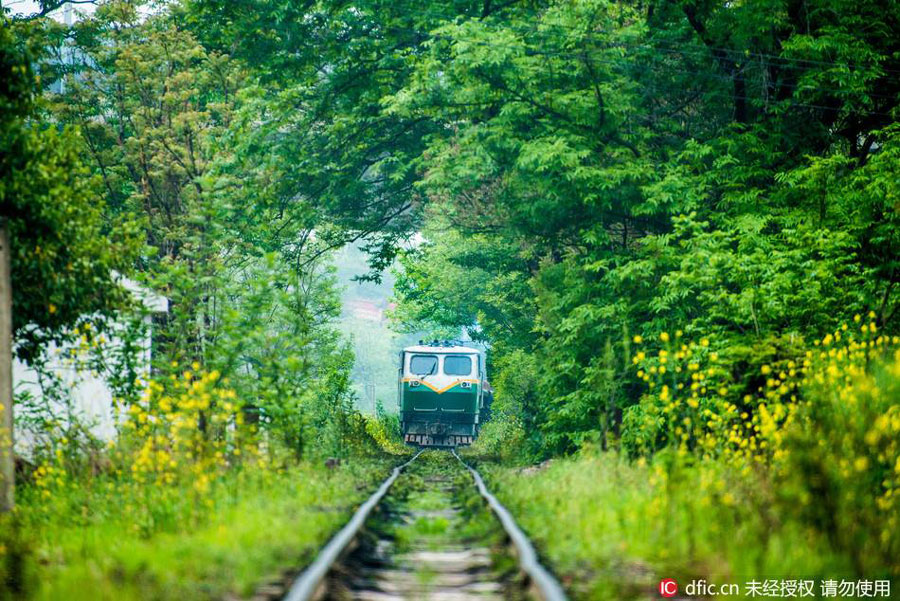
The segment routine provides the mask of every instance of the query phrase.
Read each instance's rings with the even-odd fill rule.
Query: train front
[[[456,344],[435,342],[431,344],[421,344],[404,349],[400,356],[400,383],[399,388],[401,419],[401,426],[405,442],[421,446],[436,446],[453,447],[472,443],[477,433],[483,390],[483,363],[480,352],[476,349]]]

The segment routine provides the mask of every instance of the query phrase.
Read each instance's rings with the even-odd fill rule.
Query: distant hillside
[[[390,329],[385,313],[390,307],[390,301],[394,280],[393,274],[385,271],[381,284],[354,281],[353,278],[367,272],[366,255],[355,247],[346,247],[335,254],[334,262],[339,283],[342,288],[342,313],[338,328],[353,341],[356,360],[352,374],[354,389],[358,397],[357,405],[363,412],[374,412],[377,400],[381,401],[387,411],[396,412],[397,357],[400,350],[417,339],[416,335],[400,335]]]

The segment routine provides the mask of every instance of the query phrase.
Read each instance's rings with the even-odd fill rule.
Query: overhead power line
[[[429,38],[458,43],[466,43],[481,46],[521,51],[541,56],[574,59],[591,58],[593,63],[622,67],[634,67],[635,63],[626,57],[613,58],[596,50],[568,51],[564,52],[532,48],[526,44],[520,45],[505,44],[487,40],[458,38],[437,34]],[[728,83],[733,83],[733,76],[706,71],[697,71],[669,65],[663,65],[659,67],[669,72],[702,77]],[[811,86],[801,83],[792,84],[782,81],[778,86],[797,92],[820,92],[846,96],[852,92],[847,89],[841,89],[819,86]],[[792,98],[772,101],[779,103],[790,102],[790,106],[832,111],[839,111],[843,108],[802,102],[792,96]],[[735,99],[759,102],[766,99],[758,96],[738,95],[711,90],[703,93],[708,96],[720,95]],[[867,92],[862,92],[866,97],[898,102],[897,96]],[[854,110],[854,114],[893,117],[891,113],[872,110]],[[543,71],[553,71],[547,67],[536,67]],[[659,64],[660,59],[654,56],[652,60]],[[747,80],[748,84],[752,84],[752,80]]]
[[[734,60],[745,60],[750,57],[781,62],[786,66],[802,64],[824,66],[843,66],[855,70],[870,69],[873,65],[869,64],[796,57],[790,57],[758,51],[740,50],[723,46],[697,45],[686,48],[681,46],[677,47],[644,42],[634,43],[626,43],[618,42],[610,47],[635,48],[644,48],[650,50],[664,50],[681,53],[703,53],[718,52],[726,54]],[[594,35],[601,32],[591,30],[579,25],[566,25],[559,23],[550,23],[538,21],[534,26],[526,27],[516,27],[510,24],[502,24],[496,29],[512,31],[521,34],[529,34],[542,33],[542,30],[551,29],[582,34]],[[447,25],[453,24],[454,20],[464,15],[450,15],[434,13],[424,13],[425,18],[445,21]],[[492,21],[478,20],[470,16],[469,22],[479,24],[488,28]],[[891,69],[877,65],[884,73],[892,73],[900,75],[900,69]],[[423,16],[422,12],[415,16]],[[432,30],[424,33],[431,34]]]

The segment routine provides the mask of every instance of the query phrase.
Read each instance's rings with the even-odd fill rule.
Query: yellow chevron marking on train
[[[443,388],[439,389],[435,387],[426,381],[420,380],[416,378],[402,378],[402,382],[408,383],[415,382],[425,386],[438,394],[441,394],[463,382],[478,383],[481,381],[475,379],[461,379],[454,382]]]

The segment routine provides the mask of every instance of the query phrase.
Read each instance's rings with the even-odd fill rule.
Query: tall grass
[[[279,446],[277,436],[269,436],[243,421],[243,414],[233,392],[213,373],[196,373],[196,367],[164,383],[154,382],[142,400],[123,411],[120,435],[103,448],[61,435],[49,437],[49,445],[39,451],[36,465],[22,478],[16,511],[0,518],[0,599],[219,599],[226,595],[249,595],[257,584],[280,571],[302,566],[384,474],[388,464],[361,417],[352,433],[358,453],[352,462],[326,466],[322,460],[298,462],[294,453]],[[369,424],[368,429],[381,434],[385,426]]]
[[[661,577],[740,583],[768,579],[897,579],[900,575],[900,339],[880,335],[875,324],[859,317],[852,327],[848,324],[792,355],[754,368],[755,374],[735,374],[705,340],[693,344],[665,334],[662,347],[653,353],[637,350],[633,362],[637,377],[646,383],[646,392],[626,415],[617,451],[604,453],[588,447],[575,457],[554,460],[542,468],[488,468],[493,484],[579,596],[590,599],[657,597],[654,586]],[[755,393],[735,398],[738,380],[758,382]]]

